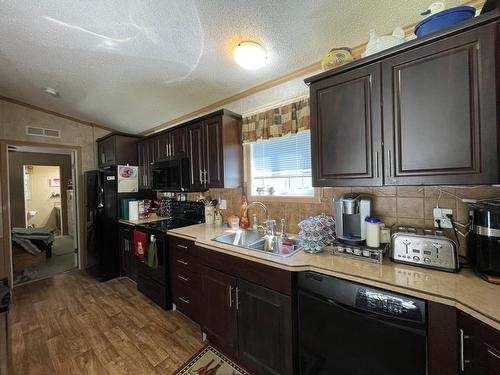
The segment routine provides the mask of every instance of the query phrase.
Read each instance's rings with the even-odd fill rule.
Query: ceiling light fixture
[[[233,56],[237,64],[246,69],[251,70],[255,70],[261,67],[266,63],[268,58],[265,49],[259,44],[255,42],[251,41],[246,41],[238,44],[234,50]]]
[[[41,90],[45,93],[54,97],[59,97],[59,93],[56,89],[49,87],[43,87]]]

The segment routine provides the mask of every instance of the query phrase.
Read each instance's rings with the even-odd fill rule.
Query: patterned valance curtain
[[[267,111],[243,118],[242,127],[242,144],[255,142],[258,140],[265,140],[270,138],[281,137],[290,134],[294,134],[298,132],[310,129],[310,114],[309,97],[296,102],[273,109]]]

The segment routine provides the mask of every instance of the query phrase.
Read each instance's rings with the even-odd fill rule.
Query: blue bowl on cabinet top
[[[474,7],[466,6],[459,6],[442,11],[432,15],[417,24],[415,28],[415,33],[418,37],[422,37],[432,33],[436,32],[474,17],[476,10]]]

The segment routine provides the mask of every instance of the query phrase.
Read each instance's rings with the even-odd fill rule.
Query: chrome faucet
[[[268,207],[263,203],[259,201],[254,201],[250,203],[249,203],[244,212],[243,215],[245,217],[247,216],[247,212],[249,208],[256,205],[264,209],[265,217],[264,225],[265,224],[265,228],[261,226],[258,226],[259,229],[264,229],[266,235],[269,235],[274,236],[275,234],[275,227],[276,221],[270,219],[270,216]]]

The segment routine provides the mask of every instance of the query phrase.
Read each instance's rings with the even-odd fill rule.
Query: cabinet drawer
[[[171,263],[171,281],[180,284],[184,285],[191,288],[198,291],[201,286],[201,280],[198,274],[191,271],[190,269],[179,263]]]
[[[180,311],[195,321],[199,323],[199,293],[191,288],[184,285],[176,281],[172,281],[173,302],[179,311]]]
[[[175,265],[189,270],[193,272],[197,272],[197,268],[196,265],[197,261],[192,246],[191,247],[187,244],[170,241],[170,256],[171,268]]]
[[[163,308],[167,310],[171,308],[171,303],[167,295],[166,286],[162,285],[156,281],[143,275],[139,274],[138,276],[137,289],[157,304]]]

